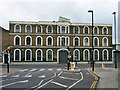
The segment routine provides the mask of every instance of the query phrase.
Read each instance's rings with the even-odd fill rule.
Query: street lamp
[[[93,31],[93,26],[94,28],[93,23],[93,10],[90,10],[87,12],[92,13],[92,71],[94,71],[94,67],[93,54],[94,50],[93,41],[94,36]]]
[[[116,12],[111,13],[114,15],[114,25],[115,37],[115,51],[116,49]],[[117,67],[117,62],[115,58],[115,70]]]

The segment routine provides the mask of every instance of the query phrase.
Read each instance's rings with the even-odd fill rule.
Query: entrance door
[[[67,57],[67,51],[66,50],[62,50],[60,51],[59,52],[59,58],[60,64],[66,64],[68,60]]]

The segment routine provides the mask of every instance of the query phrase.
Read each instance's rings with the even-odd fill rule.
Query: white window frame
[[[98,47],[99,45],[99,38],[97,37],[94,37],[93,42],[94,44],[92,44],[96,47]],[[97,38],[98,43],[97,46],[95,46],[95,38]]]
[[[41,51],[41,61],[43,61],[43,51],[40,49],[37,49],[36,52],[36,61],[40,61],[38,60],[37,59],[37,51],[41,50],[39,51]]]
[[[106,28],[107,29],[107,33],[108,35],[108,27],[104,26],[102,29],[102,34],[104,34],[104,28]]]
[[[75,51],[79,51],[77,52],[79,53],[78,60],[76,60],[77,62],[79,60],[80,62],[80,50],[79,49],[75,49],[73,52],[73,61],[75,61],[75,56]]]
[[[94,28],[93,26],[93,32],[95,35],[95,28],[97,28],[97,34],[99,34],[99,29],[96,25]]]
[[[30,49],[26,49],[25,52],[25,61],[29,61],[29,60],[26,60],[26,54],[27,50],[30,50],[30,60],[31,62],[32,60],[32,50]]]
[[[83,46],[86,46],[85,43],[85,39],[87,38],[88,40],[88,45],[87,46],[90,46],[89,39],[89,37],[85,37],[83,39]]]
[[[84,26],[83,29],[83,34],[85,34],[85,27],[87,27],[88,29],[88,33],[89,35],[89,27],[88,26]]]
[[[107,49],[104,49],[102,52],[102,60],[106,60],[104,58],[104,51],[107,51],[107,61],[109,58],[109,53]]]
[[[95,51],[97,51],[98,53],[98,59],[99,61],[99,50],[98,49],[94,49],[94,51],[93,56],[94,54],[93,58],[95,61]]]
[[[102,40],[102,46],[106,46],[104,44],[104,39],[106,38],[107,40],[107,47],[108,45],[108,38],[106,37],[103,37]]]
[[[15,25],[14,26],[14,32],[16,32],[16,26],[19,25],[20,29],[20,33],[21,31],[21,25],[17,24]]]
[[[80,27],[78,26],[74,26],[73,29],[73,33],[75,34],[79,34],[80,32]],[[78,27],[78,33],[75,33],[75,27]]]
[[[47,49],[46,54],[46,61],[48,61],[48,52],[49,50],[52,51],[52,62],[53,60],[53,50],[51,49]]]
[[[30,37],[31,40],[30,45],[32,45],[32,37],[30,36],[26,36],[25,39],[25,45],[27,45],[26,39],[28,38],[26,37]]]
[[[43,33],[43,29],[41,25],[39,25],[37,25],[36,28],[36,33],[39,33],[37,32],[38,30],[37,31],[38,27],[39,26],[41,27],[41,33]]]
[[[14,38],[14,46],[16,43],[16,37],[19,37],[20,42],[19,40],[20,44],[18,45],[21,45],[21,37],[18,35],[17,34]]]
[[[86,48],[83,52],[83,59],[85,62],[85,51],[88,51],[88,60],[90,60],[90,51],[87,49]]]
[[[78,46],[80,46],[80,38],[78,37],[74,37],[73,40],[73,46],[75,46],[75,38],[78,38]]]
[[[15,59],[16,51],[18,50],[19,52],[19,61],[21,61],[21,50],[20,49],[15,49],[14,52],[14,61],[18,61],[16,60]]]
[[[52,36],[48,36],[46,39],[46,45],[49,46],[53,46],[53,37]],[[52,38],[52,45],[48,45],[48,39],[49,37]]]
[[[31,31],[29,32],[27,32],[27,27],[28,25],[25,25],[25,31],[26,33],[30,33],[31,32],[32,34],[32,27],[33,26],[29,25],[31,28]]]
[[[46,28],[46,33],[50,33],[48,31],[48,27],[51,26],[51,33],[53,33],[53,26],[52,25],[48,25]]]
[[[41,38],[41,47],[43,44],[43,38],[40,36],[37,36],[36,39],[36,47],[37,45],[37,41],[38,43],[37,38],[41,37],[39,38]]]

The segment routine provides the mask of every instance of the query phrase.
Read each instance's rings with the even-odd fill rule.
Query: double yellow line
[[[93,75],[95,79],[90,88],[90,90],[94,90],[95,86],[98,81],[98,77],[89,70],[87,71]]]

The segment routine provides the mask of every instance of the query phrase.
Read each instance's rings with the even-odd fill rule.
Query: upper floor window
[[[15,36],[14,39],[14,45],[21,45],[21,37],[19,36]]]
[[[89,38],[87,37],[85,37],[83,41],[84,41],[83,44],[85,46],[89,46]]]
[[[74,33],[77,34],[79,33],[79,27],[75,26],[74,29]]]
[[[32,28],[31,25],[27,25],[26,27],[26,31],[27,33],[32,32]]]
[[[105,46],[108,46],[108,38],[106,37],[105,36],[102,40],[103,44],[101,45]]]
[[[42,33],[42,26],[38,25],[36,28],[36,33]]]
[[[25,39],[25,45],[32,45],[32,40],[31,36],[26,36]]]
[[[42,45],[42,37],[41,36],[37,36],[36,39],[36,45]]]
[[[53,38],[50,36],[48,36],[46,42],[47,45],[53,45]]]
[[[62,37],[61,40],[61,45],[64,46],[65,46],[65,37]]]
[[[52,26],[47,26],[47,33],[53,33],[53,29]]]
[[[61,33],[66,34],[64,33],[69,33],[69,26],[57,26],[57,33]]]
[[[21,32],[21,26],[19,25],[15,25],[14,28],[14,32]]]
[[[94,50],[94,60],[99,60],[99,50],[95,49],[97,50]]]
[[[103,27],[102,32],[102,34],[108,34],[108,28],[107,27]]]
[[[69,33],[69,27],[67,25],[66,29],[66,33]]]
[[[69,45],[69,37],[67,36],[68,37],[62,36],[63,37],[58,36],[57,39],[57,45],[60,46],[64,46]]]
[[[98,27],[94,27],[94,34],[99,34],[98,29]]]
[[[58,33],[60,33],[60,26],[58,26]]]
[[[77,49],[75,49],[73,53],[74,55],[73,56],[73,60],[78,61],[76,60],[80,60],[80,51]]]
[[[89,34],[89,28],[88,27],[84,27],[84,34]]]
[[[94,39],[94,46],[99,46],[99,40],[96,36]]]
[[[65,33],[65,26],[62,26],[62,33]]]
[[[75,37],[74,40],[73,45],[75,46],[79,46],[79,37]]]

